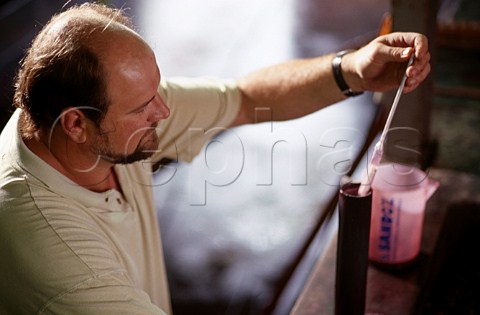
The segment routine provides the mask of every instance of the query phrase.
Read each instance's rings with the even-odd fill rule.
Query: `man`
[[[364,47],[334,59],[333,54],[307,60],[296,60],[261,70],[235,82],[208,80],[167,80],[162,77],[151,49],[131,27],[127,18],[120,12],[100,5],[86,4],[66,11],[54,17],[38,34],[23,61],[17,77],[14,104],[17,108],[0,137],[0,278],[0,314],[170,314],[171,310],[158,228],[156,222],[151,186],[152,164],[165,157],[190,161],[208,141],[207,137],[188,132],[190,128],[215,130],[253,122],[256,107],[270,107],[275,120],[293,119],[315,111],[362,91],[387,91],[398,86],[410,55],[415,53],[415,62],[407,70],[406,92],[412,91],[424,80],[430,70],[427,40],[420,34],[400,33],[379,37]]]

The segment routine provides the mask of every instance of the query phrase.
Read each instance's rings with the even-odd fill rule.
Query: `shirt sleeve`
[[[178,78],[162,81],[159,87],[159,94],[170,109],[170,116],[159,124],[157,131],[159,135],[159,150],[153,155],[152,160],[156,161],[165,158],[190,162],[200,151],[205,144],[216,135],[226,129],[238,115],[241,99],[240,93],[234,81],[229,81],[203,77],[194,79],[188,78]]]
[[[39,314],[46,315],[66,314],[105,315],[133,314],[140,315],[166,315],[166,313],[155,305],[151,303],[148,295],[144,292],[129,285],[117,275],[111,274],[93,278],[80,284],[74,289],[61,295],[50,301],[44,308],[39,311]]]

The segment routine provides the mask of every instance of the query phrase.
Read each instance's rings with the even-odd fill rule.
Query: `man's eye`
[[[144,112],[145,112],[147,106],[145,106],[141,108],[135,111],[134,110],[134,114],[140,114]]]

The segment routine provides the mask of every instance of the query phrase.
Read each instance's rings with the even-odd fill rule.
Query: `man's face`
[[[109,106],[105,116],[96,132],[91,148],[93,153],[112,163],[130,163],[147,158],[157,150],[159,140],[155,129],[159,121],[169,116],[169,110],[161,98],[157,90],[160,82],[160,73],[153,52],[144,42],[129,34],[120,34],[109,47],[104,62],[107,74],[107,93],[109,100]]]

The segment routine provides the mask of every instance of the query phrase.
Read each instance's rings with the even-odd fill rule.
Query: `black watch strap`
[[[341,91],[345,96],[350,97],[360,95],[364,93],[362,92],[356,92],[351,89],[345,81],[342,74],[341,68],[341,64],[343,56],[353,51],[354,50],[344,50],[339,52],[338,52],[332,61],[332,68],[334,77],[337,84]]]

